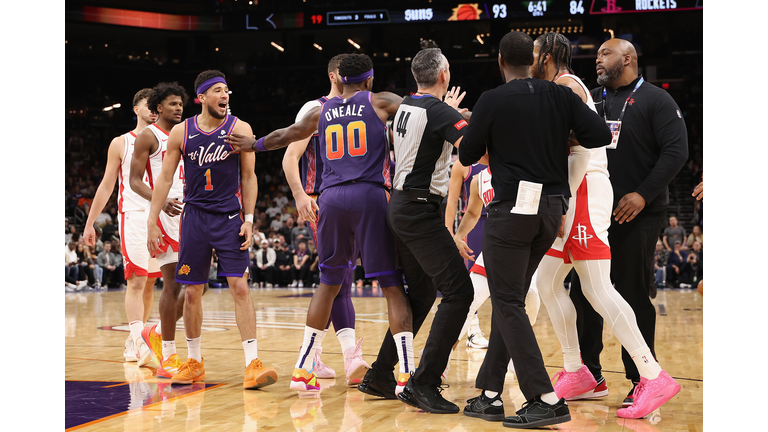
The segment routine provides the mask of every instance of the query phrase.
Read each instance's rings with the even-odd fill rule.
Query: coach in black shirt
[[[441,378],[453,345],[457,340],[474,295],[474,289],[467,270],[450,234],[444,225],[440,205],[442,198],[447,194],[452,148],[460,144],[467,125],[466,118],[456,110],[459,100],[453,91],[447,93],[446,102],[442,100],[447,91],[450,79],[449,63],[438,47],[421,50],[412,60],[412,70],[419,89],[414,95],[404,98],[395,116],[393,125],[395,158],[397,162],[391,197],[387,210],[387,219],[396,241],[406,281],[413,314],[413,334],[415,335],[434,304],[437,289],[442,295],[418,368],[397,397],[404,402],[431,413],[459,413],[459,407],[443,398],[440,393]],[[398,359],[396,348],[389,332],[384,340],[377,359],[358,389],[366,393],[386,397],[392,397],[392,370]]]
[[[596,61],[597,81],[601,86],[591,91],[598,113],[608,122],[621,122],[617,142],[610,145],[607,150],[608,168],[613,189],[614,210],[608,237],[611,248],[611,279],[616,289],[627,301],[634,310],[640,331],[655,357],[654,339],[656,316],[656,308],[649,298],[656,241],[667,220],[666,211],[669,201],[667,186],[680,170],[688,158],[687,131],[681,111],[667,92],[643,80],[638,73],[637,53],[631,42],[615,38],[607,41],[600,47]],[[577,310],[580,347],[584,363],[599,381],[601,377],[600,354],[602,350],[603,320],[584,297],[579,283],[575,279],[570,295]],[[622,348],[622,357],[627,377],[636,385],[640,380],[639,372],[627,351]],[[622,405],[627,406],[633,403],[634,386]]]
[[[459,150],[460,162],[467,167],[480,159],[487,149],[495,197],[489,206],[483,244],[483,249],[493,309],[493,319],[488,351],[476,380],[476,387],[483,390],[480,396],[471,400],[464,410],[465,415],[498,421],[504,415],[501,398],[508,361],[512,358],[522,392],[528,402],[517,414],[504,420],[504,426],[516,428],[538,427],[570,421],[570,414],[566,402],[555,395],[525,309],[525,297],[534,271],[555,239],[570,196],[568,181],[568,141],[572,130],[582,147],[595,148],[609,144],[611,135],[602,118],[589,109],[571,89],[548,81],[531,78],[528,67],[533,63],[533,41],[526,33],[510,32],[500,42],[499,65],[506,83],[481,95],[473,110],[472,119]]]

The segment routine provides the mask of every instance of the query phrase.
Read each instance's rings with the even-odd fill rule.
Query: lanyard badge
[[[622,120],[628,103],[634,94],[644,81],[645,80],[641,77],[632,91],[626,99],[621,112],[617,120],[608,120],[605,111],[605,107],[603,108],[605,121],[611,132],[612,136],[612,142],[605,148],[610,149],[616,149],[618,142],[621,129]],[[607,92],[604,86],[603,88],[602,94],[603,102],[605,103]]]

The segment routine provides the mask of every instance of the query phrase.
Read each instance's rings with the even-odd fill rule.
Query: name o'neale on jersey
[[[206,164],[225,160],[231,152],[226,151],[225,148],[226,144],[219,144],[215,150],[211,151],[211,148],[217,144],[212,142],[207,148],[199,145],[199,150],[189,153],[188,156],[191,161],[197,161],[200,167]]]
[[[330,121],[335,118],[351,116],[355,116],[362,117],[362,112],[366,105],[360,105],[352,104],[345,107],[332,108],[326,111],[325,115],[326,121]]]

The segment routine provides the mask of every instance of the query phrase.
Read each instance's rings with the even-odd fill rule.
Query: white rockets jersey
[[[165,154],[167,150],[168,133],[164,131],[155,124],[151,124],[148,128],[153,132],[157,139],[159,144],[157,150],[149,156],[146,169],[149,179],[149,186],[153,189],[161,170]],[[183,202],[184,184],[183,165],[181,160],[173,178],[173,182],[168,194],[168,198],[174,198]]]
[[[607,160],[606,147],[602,147],[594,149],[590,149],[590,158],[588,163],[586,173],[600,173],[609,176],[608,169],[608,164]],[[589,90],[583,82],[577,76],[570,74],[564,74],[557,78],[559,79],[565,76],[571,78],[579,83],[588,98],[587,105],[593,112],[597,113],[593,99]]]
[[[494,196],[494,190],[491,184],[492,174],[491,176],[490,168],[488,167],[477,174],[476,176],[478,183],[478,192],[485,206],[486,206],[493,200]]]
[[[130,186],[130,169],[136,136],[132,131],[122,135],[125,141],[125,146],[122,160],[119,169],[118,211],[121,213],[132,211],[144,211],[150,203],[133,191]],[[143,182],[149,186],[149,179],[145,172]]]

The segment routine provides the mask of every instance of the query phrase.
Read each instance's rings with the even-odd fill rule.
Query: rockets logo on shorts
[[[586,249],[588,249],[587,244],[587,240],[594,237],[591,235],[587,234],[587,227],[583,225],[579,224],[576,227],[577,231],[576,235],[571,238],[578,241],[580,246],[582,246]]]
[[[189,275],[191,270],[190,266],[185,264],[183,265],[182,265],[178,272],[179,275]]]
[[[468,125],[468,123],[463,119],[462,119],[454,125],[457,130],[461,130],[464,127]]]

